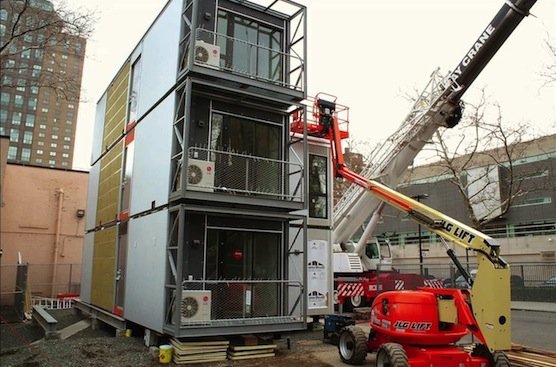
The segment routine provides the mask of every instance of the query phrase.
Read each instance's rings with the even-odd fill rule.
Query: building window
[[[7,111],[5,110],[0,110],[0,123],[5,124],[7,121]]]
[[[33,132],[29,131],[25,131],[24,134],[23,139],[23,143],[26,144],[32,144],[33,138]]]
[[[19,142],[19,129],[10,129],[10,142]]]
[[[43,51],[38,49],[36,49],[35,52],[35,58],[38,60],[42,60],[43,56]]]
[[[23,96],[19,95],[15,95],[15,106],[18,107],[22,107],[23,105]]]
[[[61,166],[67,167],[68,166],[68,162],[67,161],[63,161],[61,164],[63,165]]]
[[[64,139],[64,141],[71,141],[71,137],[67,136],[65,136]]]
[[[68,125],[72,125],[74,123],[70,120],[66,120],[66,124]]]
[[[1,9],[0,12],[0,20],[7,20],[8,18],[8,13],[6,9]]]
[[[67,153],[62,153],[62,157],[65,158],[69,158],[69,154]]]
[[[511,206],[514,208],[523,207],[529,206],[540,205],[541,205],[553,203],[551,197],[541,197],[539,198],[533,198],[527,199],[517,202]]]
[[[52,143],[49,145],[53,148],[57,148],[57,143]]]
[[[37,155],[41,155],[45,152],[41,149],[37,149],[36,152]]]
[[[35,161],[37,163],[42,163],[43,161],[43,159],[41,158],[36,158]]]
[[[51,139],[56,140],[58,139],[58,135],[54,134],[52,134],[51,137]]]
[[[70,146],[68,145],[63,145],[63,149],[65,150],[69,150],[70,148]]]
[[[31,50],[30,49],[26,49],[22,51],[20,55],[21,55],[21,58],[26,59],[30,59],[31,54]]]
[[[40,124],[39,127],[41,129],[46,129],[46,125],[44,124]]]
[[[54,157],[58,154],[56,152],[52,151],[50,153],[49,151],[49,155],[52,157]]]
[[[44,146],[44,141],[38,141],[37,144],[39,146]]]
[[[0,103],[3,105],[5,105],[9,104],[10,100],[10,94],[6,92],[2,92],[1,95],[0,99]]]
[[[36,109],[37,103],[37,99],[33,97],[30,97],[28,101],[28,108],[33,111],[37,110]]]
[[[4,36],[6,32],[6,26],[4,24],[0,24],[0,36]]]
[[[45,138],[46,135],[44,134],[46,133],[40,132],[38,134],[39,139],[40,138]]]
[[[38,94],[39,90],[39,88],[35,86],[31,86],[30,89],[32,94]]]
[[[20,125],[21,123],[22,113],[20,112],[13,112],[12,117],[12,125]]]
[[[75,105],[73,104],[69,104],[66,106],[70,109],[74,109],[75,107]]]
[[[48,113],[49,109],[48,111],[48,108],[43,107],[41,110],[41,112],[46,113]]]
[[[33,77],[35,78],[40,76],[41,71],[42,67],[39,65],[33,65],[32,76]]]
[[[315,218],[328,218],[328,204],[327,195],[328,189],[327,185],[328,181],[327,168],[327,157],[309,154],[309,216]]]
[[[26,162],[30,161],[31,150],[28,148],[22,148],[21,155],[21,160]]]
[[[7,159],[11,160],[15,160],[17,157],[18,148],[14,146],[9,146],[8,150],[8,154]]]
[[[49,165],[55,165],[56,163],[56,161],[54,160],[49,160]]]
[[[220,9],[218,12],[217,33],[228,37],[218,37],[217,43],[220,47],[221,55],[221,61],[223,60],[226,68],[235,71],[257,76],[267,80],[278,81],[282,79],[282,29],[274,28],[250,18],[243,17],[234,13]]]
[[[26,117],[26,121],[25,126],[30,127],[34,127],[35,116],[32,114],[27,114]]]

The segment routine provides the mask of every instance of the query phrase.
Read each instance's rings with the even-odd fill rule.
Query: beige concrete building
[[[7,163],[3,176],[0,215],[0,245],[2,249],[1,263],[4,274],[10,274],[9,267],[18,263],[19,259],[29,264],[29,281],[32,293],[41,296],[54,296],[59,293],[79,292],[80,269],[84,231],[84,220],[87,190],[88,172],[47,168],[36,166],[29,166]]]

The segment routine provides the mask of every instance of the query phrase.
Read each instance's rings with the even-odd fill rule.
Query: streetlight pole
[[[418,223],[418,244],[419,256],[420,270],[420,274],[423,275],[423,261],[422,244],[421,229],[421,225],[422,224]],[[416,202],[421,202],[422,199],[426,199],[430,195],[426,194],[418,194],[411,197],[418,201]]]

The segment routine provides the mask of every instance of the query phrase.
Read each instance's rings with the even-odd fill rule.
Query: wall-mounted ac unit
[[[182,290],[181,313],[181,324],[186,324],[190,322],[201,321],[207,321],[211,320],[211,291],[203,290]]]
[[[214,162],[195,159],[188,159],[187,180],[187,188],[190,190],[210,192],[214,191]]]
[[[217,69],[220,65],[220,47],[217,45],[210,44],[203,41],[196,41],[195,48],[195,63],[208,66],[217,67]]]

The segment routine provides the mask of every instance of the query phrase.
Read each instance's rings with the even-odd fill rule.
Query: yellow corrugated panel
[[[91,300],[93,304],[111,311],[114,305],[114,292],[116,264],[117,240],[118,236],[117,227],[112,227],[95,233],[93,259]],[[100,162],[99,185],[97,203],[96,224],[107,223],[116,219],[119,211],[121,179],[123,161],[124,141],[122,140],[109,150]],[[126,126],[130,64],[129,61],[122,69],[108,89],[107,96],[103,142],[103,148],[110,146],[119,139]]]
[[[108,310],[112,310],[114,300],[115,274],[116,268],[115,245],[117,237],[117,227],[111,227],[95,233],[95,243],[93,257],[91,300],[92,304]]]

